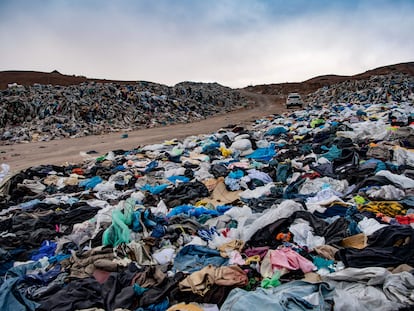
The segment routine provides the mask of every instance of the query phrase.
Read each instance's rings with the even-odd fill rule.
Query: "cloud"
[[[251,84],[303,81],[316,75],[332,73],[339,74],[354,74],[379,66],[412,60],[414,47],[411,31],[414,27],[414,5],[409,1],[349,1],[339,4],[334,1],[318,1],[310,5],[308,1],[269,1],[196,1],[185,0],[133,1],[70,1],[43,1],[43,6],[36,6],[33,0],[28,8],[25,2],[16,1],[2,2],[0,9],[0,39],[3,43],[0,52],[0,70],[34,70],[51,71],[56,69],[63,73],[85,75],[89,77],[128,80],[147,80],[171,85],[185,80],[209,82],[215,82],[234,87],[241,87]]]

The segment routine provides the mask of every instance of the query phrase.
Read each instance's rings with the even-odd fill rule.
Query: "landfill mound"
[[[405,74],[390,76],[386,74],[353,84],[341,83],[333,87],[320,89],[306,98],[309,102],[305,109],[270,115],[247,126],[223,128],[211,133],[170,140],[129,150],[114,150],[77,164],[34,166],[9,177],[3,165],[0,177],[4,179],[0,191],[0,303],[3,311],[20,310],[205,310],[242,311],[251,309],[268,310],[412,310],[414,306],[414,163],[413,83]]]
[[[54,139],[71,138],[120,131],[128,131],[143,128],[148,128],[180,123],[188,123],[207,118],[211,116],[247,107],[251,102],[238,91],[215,83],[205,83],[185,82],[177,84],[173,87],[147,82],[139,82],[132,84],[125,84],[90,82],[86,82],[75,85],[65,86],[35,84],[31,86],[25,86],[14,83],[10,84],[8,88],[0,92],[0,144],[12,144],[18,142],[46,141]]]
[[[309,104],[315,105],[328,103],[332,104],[339,103],[352,103],[367,105],[374,103],[379,104],[383,104],[393,102],[412,102],[414,99],[413,95],[414,91],[414,76],[409,75],[402,73],[394,73],[392,74],[371,76],[369,79],[357,80],[349,80],[329,86],[325,86],[312,93],[308,94],[304,97],[304,101]]]
[[[293,92],[298,92],[305,95],[316,91],[321,88],[341,83],[347,81],[364,80],[368,80],[373,76],[382,76],[392,74],[404,74],[410,76],[414,76],[414,62],[410,62],[406,63],[403,63],[385,66],[366,71],[366,72],[351,76],[335,75],[324,75],[312,78],[308,80],[301,82],[270,84],[249,86],[244,89],[246,90],[261,94],[274,95],[282,98],[286,98],[287,94]]]

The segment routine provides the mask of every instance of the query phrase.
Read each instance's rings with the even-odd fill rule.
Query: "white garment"
[[[325,245],[325,238],[320,236],[314,235],[313,229],[307,221],[299,218],[295,220],[289,228],[289,230],[293,235],[293,241],[300,246],[307,246],[312,251],[315,247]]]
[[[0,166],[1,170],[0,171],[0,185],[1,183],[5,177],[6,177],[10,170],[10,166],[8,164],[2,163]]]
[[[249,199],[258,198],[262,196],[265,196],[270,195],[272,187],[273,188],[274,188],[274,184],[273,183],[269,183],[264,186],[258,187],[252,190],[248,189],[240,193],[240,197],[244,199]]]
[[[172,248],[165,248],[160,250],[153,253],[152,256],[160,265],[164,265],[172,262],[175,256],[175,248],[171,247]]]
[[[377,171],[376,176],[383,176],[385,177],[395,184],[404,189],[414,188],[414,180],[410,178],[403,175],[399,175],[391,173],[390,171],[382,170],[378,172]]]
[[[371,235],[378,230],[388,225],[384,224],[381,224],[376,220],[372,218],[369,218],[365,217],[358,223],[358,227],[365,235],[369,236]]]
[[[412,150],[399,147],[395,147],[393,150],[393,162],[399,166],[404,165],[414,167],[414,151]]]
[[[328,188],[329,189],[324,189],[320,191],[315,195],[317,196],[307,198],[305,203],[308,210],[312,213],[316,211],[323,213],[326,209],[325,205],[326,206],[334,202],[338,201],[343,202],[340,198],[342,194],[337,192],[332,189]]]
[[[281,204],[273,206],[269,209],[264,212],[260,217],[256,219],[250,224],[243,227],[239,229],[241,238],[242,240],[247,241],[253,236],[255,232],[264,227],[282,218],[286,218],[291,216],[295,212],[304,210],[303,206],[299,203],[292,200],[284,200]]]
[[[402,190],[392,185],[386,185],[384,186],[383,186],[378,189],[372,188],[374,189],[370,189],[365,193],[372,199],[395,200],[400,200],[404,198],[406,193]]]
[[[310,194],[319,192],[324,189],[328,188],[328,187],[333,190],[340,193],[346,193],[347,187],[348,189],[348,184],[347,180],[339,180],[328,177],[324,177],[322,178],[318,178],[311,180],[307,179],[301,186],[299,190],[300,195],[301,194]]]

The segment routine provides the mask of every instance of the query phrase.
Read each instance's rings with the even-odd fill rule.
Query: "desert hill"
[[[279,83],[258,85],[245,87],[244,90],[256,93],[271,95],[285,95],[290,92],[296,91],[305,94],[311,93],[324,86],[340,83],[349,80],[358,80],[369,79],[369,77],[377,75],[385,75],[393,73],[403,73],[409,75],[414,76],[414,62],[408,62],[380,67],[361,73],[350,76],[337,75],[333,74],[324,75],[315,77],[302,82],[297,82]],[[122,84],[129,84],[138,82],[136,81],[123,81],[87,78],[83,76],[62,74],[55,70],[51,73],[35,71],[0,71],[0,89],[6,89],[8,84],[15,83],[26,86],[34,85],[35,83],[47,85],[48,84],[66,86],[79,84],[85,82],[108,82]]]

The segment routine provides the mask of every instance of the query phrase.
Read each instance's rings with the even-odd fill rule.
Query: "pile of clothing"
[[[0,144],[11,144],[19,142],[42,141],[64,138],[71,138],[92,135],[97,135],[111,132],[161,126],[178,123],[185,123],[197,121],[219,113],[224,113],[245,107],[251,104],[239,91],[213,83],[205,83],[183,82],[172,87],[148,82],[138,82],[134,84],[125,85],[110,83],[85,82],[79,85],[65,86],[42,85],[38,84],[28,87],[12,84],[7,89],[0,92]]]
[[[115,150],[83,163],[60,166],[44,165],[27,169],[4,179],[0,191],[0,304],[4,310],[247,310],[409,310],[414,306],[414,149],[413,101],[368,104],[344,103],[310,105],[304,110],[269,116],[252,123],[249,127],[234,126],[220,129],[214,133],[172,140],[128,150]]]

